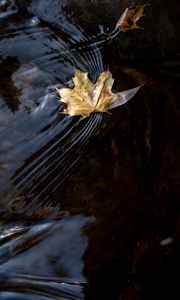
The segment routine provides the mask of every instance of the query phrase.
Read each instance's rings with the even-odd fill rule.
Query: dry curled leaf
[[[73,88],[62,88],[57,90],[61,98],[60,101],[66,104],[67,108],[61,113],[68,114],[72,116],[80,115],[82,116],[86,116],[94,112],[108,112],[108,109],[111,109],[115,107],[123,104],[132,98],[139,89],[139,87],[126,91],[114,94],[111,90],[114,82],[112,75],[109,70],[105,71],[99,75],[99,77],[96,83],[91,82],[89,78],[88,79],[88,74],[83,72],[79,70],[75,70],[75,75],[72,80],[73,80],[74,86]]]
[[[117,24],[117,27],[121,27],[119,28],[124,32],[131,29],[138,29],[142,28],[140,27],[136,24],[139,19],[144,16],[144,8],[150,4],[146,4],[142,5],[132,6],[126,9],[120,19]]]

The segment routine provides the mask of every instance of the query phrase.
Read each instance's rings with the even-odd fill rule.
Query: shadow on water
[[[160,0],[157,4],[152,0],[152,12],[155,8],[155,19],[160,20],[156,27],[148,28],[142,39],[139,33],[128,33],[126,38],[120,35],[117,43],[106,42],[100,34],[99,24],[105,29],[111,26],[122,11],[118,11],[119,1],[70,1],[24,1],[2,0],[0,4],[0,198],[0,300],[36,300],[58,299],[119,300],[132,299],[142,300],[165,298],[168,294],[168,299],[179,299],[179,282],[175,274],[180,266],[178,252],[179,246],[179,203],[178,199],[179,183],[179,171],[177,161],[177,151],[179,144],[174,134],[178,125],[179,113],[177,100],[179,79],[179,59],[170,60],[169,65],[164,58],[169,45],[175,39],[171,22],[164,23],[166,13]],[[109,66],[115,79],[114,89],[118,91],[144,84],[144,87],[135,101],[121,109],[114,110],[112,114],[96,114],[84,119],[58,114],[64,107],[60,104],[56,91],[56,87],[70,86],[75,67],[88,73],[92,81],[96,81],[98,75]],[[128,66],[127,55],[132,59],[134,52],[138,59],[145,52],[146,64],[137,67],[136,62]],[[151,52],[155,55],[154,44],[157,43],[158,54],[154,64],[146,60]],[[162,52],[163,60],[157,63],[159,52]],[[124,54],[126,63],[122,64],[120,54]],[[124,1],[121,10],[125,8],[129,1]],[[147,44],[142,48],[146,34]],[[162,40],[166,32],[168,41]],[[131,46],[131,40],[138,41]],[[160,37],[158,28],[162,28]],[[150,15],[148,22],[153,21]],[[121,49],[121,41],[125,47]]]
[[[19,108],[20,102],[18,96],[18,89],[15,87],[11,78],[11,76],[19,67],[19,61],[11,57],[7,57],[5,60],[4,59],[0,65],[1,73],[0,83],[1,95],[1,96],[4,102],[4,104],[2,103],[1,109],[3,109],[3,105],[7,105],[9,109],[13,112],[17,111]]]

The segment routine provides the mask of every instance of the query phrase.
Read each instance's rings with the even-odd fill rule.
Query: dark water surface
[[[113,299],[180,299],[179,280],[175,275],[180,266],[179,217],[179,180],[178,153],[179,141],[177,134],[179,115],[179,60],[176,35],[178,20],[173,28],[171,20],[172,12],[166,26],[161,15],[162,35],[156,50],[152,50],[155,41],[149,35],[147,44],[144,36],[140,42],[144,44],[144,56],[141,63],[137,64],[138,54],[131,64],[127,62],[127,52],[132,59],[134,53],[139,52],[139,41],[131,47],[127,44],[134,38],[133,33],[127,34],[127,41],[121,32],[117,39],[106,41],[100,34],[99,25],[113,28],[126,3],[113,2],[112,11],[108,11],[109,3],[95,1],[78,3],[65,1],[0,1],[0,212],[1,219],[0,234],[0,299],[30,300],[65,299]],[[142,90],[128,106],[114,110],[112,114],[96,114],[84,119],[58,114],[62,107],[56,93],[56,87],[68,86],[76,68],[89,73],[89,77],[94,81],[109,66],[115,78],[115,90],[121,90],[143,84]],[[169,52],[166,47],[171,40],[176,42]],[[120,13],[116,10],[120,5]]]

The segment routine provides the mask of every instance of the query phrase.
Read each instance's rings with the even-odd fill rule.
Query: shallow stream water
[[[167,171],[158,166],[160,141],[165,141],[167,137],[162,137],[165,103],[172,86],[160,88],[156,81],[171,81],[172,77],[178,80],[177,72],[178,62],[173,62],[173,75],[167,63],[161,66],[156,73],[151,68],[146,75],[128,67],[120,67],[111,52],[112,41],[101,37],[100,28],[86,30],[77,22],[78,16],[77,10],[67,1],[55,1],[49,10],[52,1],[5,1],[0,1],[0,185],[0,300],[21,300],[86,299],[147,299],[148,276],[142,265],[143,261],[137,259],[139,251],[147,249],[147,235],[153,249],[149,259],[156,263],[161,255],[161,241],[168,237],[177,219],[176,193],[178,185],[177,176],[169,182],[168,196],[164,198],[165,191],[161,179]],[[116,76],[115,89],[123,89],[147,82],[147,87],[136,100],[138,104],[117,109],[111,114],[94,114],[84,119],[77,117],[73,118],[59,113],[63,108],[56,93],[56,88],[68,86],[76,68],[88,73],[93,82],[109,65]],[[128,289],[130,294],[138,294],[142,285],[141,298],[124,298]],[[160,210],[154,200],[165,201],[165,212]],[[172,204],[167,204],[171,193],[171,189],[175,190]],[[152,270],[146,261],[145,266],[153,276],[157,269]],[[154,240],[158,240],[158,256],[154,255],[156,245]],[[172,97],[174,102],[178,91],[176,85]],[[169,223],[162,229],[166,216]],[[171,270],[171,265],[165,263],[165,269]],[[166,281],[166,277],[159,285],[160,289]],[[148,99],[150,94],[150,101],[144,102],[144,98]],[[160,267],[160,273],[165,271]],[[154,287],[158,285],[155,280]]]

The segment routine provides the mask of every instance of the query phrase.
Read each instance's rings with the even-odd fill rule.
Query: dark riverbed
[[[120,15],[130,2],[126,1],[77,1],[10,1],[0,1],[0,209],[0,300],[48,300],[61,299],[116,300],[180,299],[180,283],[178,274],[180,267],[180,213],[179,128],[180,109],[179,104],[180,84],[179,33],[178,4],[170,6],[167,1],[151,1],[151,5],[146,8],[147,17],[139,21],[144,30],[120,33],[113,39],[107,40],[99,34],[102,28],[106,31],[113,29]],[[128,104],[113,110],[111,114],[96,114],[84,119],[58,114],[62,108],[55,89],[68,86],[76,68],[88,73],[93,83],[108,66],[115,79],[114,91],[120,91],[143,84],[141,90]]]

